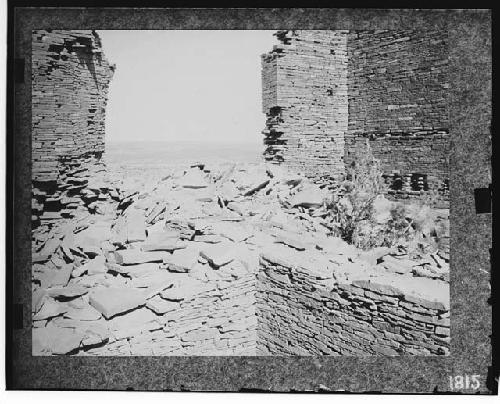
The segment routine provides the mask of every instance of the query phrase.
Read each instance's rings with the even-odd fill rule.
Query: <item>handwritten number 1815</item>
[[[449,376],[449,385],[451,390],[466,390],[470,389],[475,390],[479,389],[480,385],[480,375],[459,375],[455,376]]]

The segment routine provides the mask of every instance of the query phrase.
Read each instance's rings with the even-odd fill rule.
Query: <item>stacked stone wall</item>
[[[449,85],[448,78],[448,33],[439,31],[379,30],[375,31],[277,31],[277,37],[281,43],[262,58],[263,70],[263,108],[267,115],[264,143],[267,147],[265,155],[268,160],[300,170],[317,182],[340,181],[368,139],[376,158],[381,157],[385,174],[391,188],[389,192],[398,197],[419,196],[432,188],[439,190],[446,198],[448,187],[448,160],[449,146],[447,98]],[[407,178],[421,178],[422,190],[405,183]],[[399,186],[402,177],[403,187]]]
[[[306,266],[294,264],[294,260],[264,253],[261,257],[256,299],[258,323],[257,336],[257,349],[261,354],[288,355],[449,355],[450,330],[449,293],[448,284],[428,279],[403,279],[401,275],[380,276],[376,279],[357,279],[344,283],[336,282],[331,268],[315,261]],[[434,297],[421,297],[415,290],[420,293],[426,290]],[[408,287],[410,281],[414,284],[414,289]]]
[[[434,132],[420,132],[399,134],[395,133],[371,134],[356,135],[346,138],[346,166],[351,166],[366,148],[368,143],[373,155],[381,164],[381,168],[384,173],[388,189],[388,194],[398,198],[411,198],[424,196],[431,189],[438,191],[442,199],[447,200],[449,196],[449,150],[450,144],[449,134],[443,130]]]
[[[107,321],[103,319],[99,320],[100,327],[104,330],[103,337],[108,339],[107,344],[87,352],[80,350],[79,354],[96,355],[151,355],[155,356],[168,355],[216,356],[221,355],[255,355],[256,351],[255,280],[255,273],[249,273],[239,279],[225,279],[223,274],[201,281],[186,274],[176,274],[172,278],[182,278],[182,299],[171,301],[169,309],[163,308],[167,304],[158,296],[145,302],[146,306],[124,316],[118,316]],[[95,328],[99,324],[91,324]],[[157,301],[162,301],[158,306]]]
[[[108,88],[114,69],[102,53],[100,37],[93,31],[77,31],[39,30],[33,31],[32,40],[32,169],[33,191],[33,219],[35,224],[56,220],[65,215],[69,215],[81,201],[75,197],[83,187],[89,176],[84,174],[88,167],[94,167],[99,161],[104,150],[104,130]]]
[[[400,30],[396,31],[378,30],[349,32],[348,52],[349,122],[346,135],[345,162],[350,165],[365,142],[369,140],[374,156],[380,160],[390,188],[389,193],[399,197],[420,196],[425,189],[437,189],[447,198],[449,170],[448,162],[449,147],[447,96],[449,87],[448,76],[448,33],[438,30],[417,31],[413,30]]]
[[[388,132],[411,133],[419,131],[448,130],[447,92],[449,87],[448,78],[448,35],[446,31],[409,31],[405,30],[391,31],[360,31],[350,32],[348,49],[349,69],[349,133],[384,133]]]
[[[283,161],[286,166],[310,176],[330,178],[343,172],[344,133],[347,128],[347,31],[281,31],[277,34],[282,44],[275,46],[272,52],[262,56],[264,100],[263,109],[267,117],[267,128],[264,132],[266,149],[264,154],[267,160],[277,162]]]

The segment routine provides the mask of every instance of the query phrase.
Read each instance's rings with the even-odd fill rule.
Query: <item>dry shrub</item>
[[[334,234],[357,247],[365,250],[383,246],[391,247],[398,246],[403,246],[417,254],[424,253],[436,248],[440,242],[440,235],[447,230],[436,227],[444,224],[436,222],[432,208],[440,197],[435,193],[429,193],[427,198],[422,201],[407,205],[396,202],[392,203],[389,211],[387,220],[378,221],[374,214],[374,203],[378,196],[386,193],[387,189],[379,161],[373,157],[370,145],[367,140],[366,147],[358,152],[354,164],[348,168],[346,178],[327,204],[330,215],[331,224]]]
[[[386,190],[386,186],[382,175],[383,173],[380,166],[380,162],[374,157],[369,143],[367,139],[364,150],[358,150],[355,160],[352,166],[347,169],[346,178],[341,185],[328,204],[332,221],[334,232],[348,242],[352,243],[356,241],[361,242],[361,235],[367,232],[372,233],[368,229],[367,222],[371,222],[373,210],[373,203],[378,195],[384,194]]]

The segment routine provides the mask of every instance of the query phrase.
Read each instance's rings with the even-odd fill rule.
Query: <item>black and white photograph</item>
[[[152,31],[89,31],[36,30],[32,39],[32,97],[33,355],[384,355],[449,355],[450,332],[449,275],[449,161],[447,37],[443,32],[410,30]]]
[[[497,395],[499,370],[495,326],[496,285],[493,231],[492,9],[206,8],[79,3],[28,6],[30,0],[8,0],[6,166],[6,384],[8,390],[149,391],[168,392],[438,394]]]

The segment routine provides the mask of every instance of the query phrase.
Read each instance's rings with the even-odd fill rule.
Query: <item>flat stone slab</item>
[[[353,285],[363,289],[366,289],[383,295],[394,296],[403,296],[403,292],[397,288],[390,285],[373,282],[369,280],[356,280],[352,282]]]
[[[85,263],[79,267],[74,267],[72,274],[73,277],[78,277],[86,273],[92,275],[100,273],[106,273],[105,260],[105,256],[99,255]]]
[[[307,208],[314,207],[318,207],[322,206],[325,197],[319,188],[309,187],[300,191],[291,197],[289,201],[292,207],[302,206]]]
[[[418,265],[418,262],[413,261],[408,259],[402,259],[396,258],[390,255],[384,256],[382,265],[385,266],[389,270],[401,274],[403,274],[411,272],[414,266]]]
[[[133,288],[121,287],[111,287],[109,288],[101,288],[92,292],[89,296],[89,303],[100,312],[108,319],[118,314],[126,312],[137,308],[145,303],[145,298],[144,293]]]
[[[286,245],[291,247],[297,250],[302,251],[306,250],[309,246],[310,245],[304,242],[303,242],[296,237],[292,236],[284,235],[276,235],[275,238],[275,243],[278,243]]]
[[[192,298],[192,297],[211,290],[217,286],[215,285],[211,285],[204,282],[193,279],[185,279],[177,285],[171,288],[161,291],[160,296],[164,299],[174,301],[188,300]]]
[[[146,238],[146,231],[145,218],[142,210],[134,209],[129,214],[126,218],[126,223],[127,241],[129,242],[144,241]]]
[[[164,299],[159,296],[156,296],[146,302],[146,307],[153,311],[158,315],[162,315],[168,312],[173,311],[179,308],[180,304],[177,302],[169,301]]]
[[[53,326],[42,328],[36,328],[32,330],[33,346],[33,355],[45,355],[50,353],[55,354],[62,355],[70,353],[79,349],[83,338],[84,338],[84,334],[71,328],[61,328]]]
[[[219,223],[214,223],[213,228],[215,232],[224,237],[234,242],[239,242],[247,240],[253,236],[253,232],[248,228],[238,223],[218,222]]]
[[[366,288],[375,292],[391,296],[402,296],[405,300],[422,306],[429,309],[444,311],[450,310],[450,293],[449,284],[443,281],[433,279],[393,274],[381,275],[372,277],[370,280],[362,280],[352,281],[356,286]]]
[[[162,262],[167,265],[169,271],[174,272],[189,272],[196,265],[198,261],[199,251],[191,249],[177,250],[173,254],[165,256]]]
[[[45,320],[62,315],[68,311],[68,305],[57,302],[52,299],[46,299],[40,309],[32,318],[34,320]]]
[[[108,322],[109,327],[116,339],[130,338],[136,335],[153,330],[163,328],[157,321],[157,315],[148,308],[144,307],[131,312],[115,317]]]
[[[115,272],[134,278],[140,278],[148,275],[155,272],[159,271],[159,263],[148,263],[133,265],[120,265],[111,263],[107,263],[106,266],[110,272],[111,271]]]
[[[58,298],[75,298],[83,295],[87,293],[88,289],[84,287],[76,285],[73,285],[60,288],[50,288],[46,290],[47,295],[51,297]]]
[[[186,243],[179,240],[180,233],[176,232],[169,232],[156,232],[147,237],[141,247],[142,251],[172,251],[184,248],[186,248]]]
[[[232,246],[228,244],[224,243],[219,243],[203,248],[200,252],[200,256],[206,259],[212,267],[218,268],[231,262],[234,260],[234,256],[231,250]]]
[[[152,251],[148,252],[142,251],[135,249],[127,249],[129,250],[124,250],[114,251],[115,259],[117,264],[124,265],[130,265],[147,263],[154,262],[162,262],[165,255],[165,253],[163,252]]]
[[[209,185],[202,171],[198,169],[192,169],[187,172],[179,181],[179,185],[185,188],[197,189],[201,188],[205,188]]]
[[[73,270],[72,266],[68,265],[56,271],[54,271],[54,276],[50,281],[50,286],[58,286],[63,287],[67,285],[71,276]]]
[[[244,196],[248,196],[264,188],[269,184],[270,180],[268,179],[256,179],[253,183],[249,185],[248,189],[244,192]]]
[[[85,305],[80,307],[70,308],[64,315],[64,317],[75,320],[86,321],[94,321],[99,319],[102,317],[101,313],[91,306],[85,302]]]
[[[47,296],[46,289],[42,288],[39,288],[32,293],[32,311],[33,313],[37,313],[40,309],[42,306]]]

